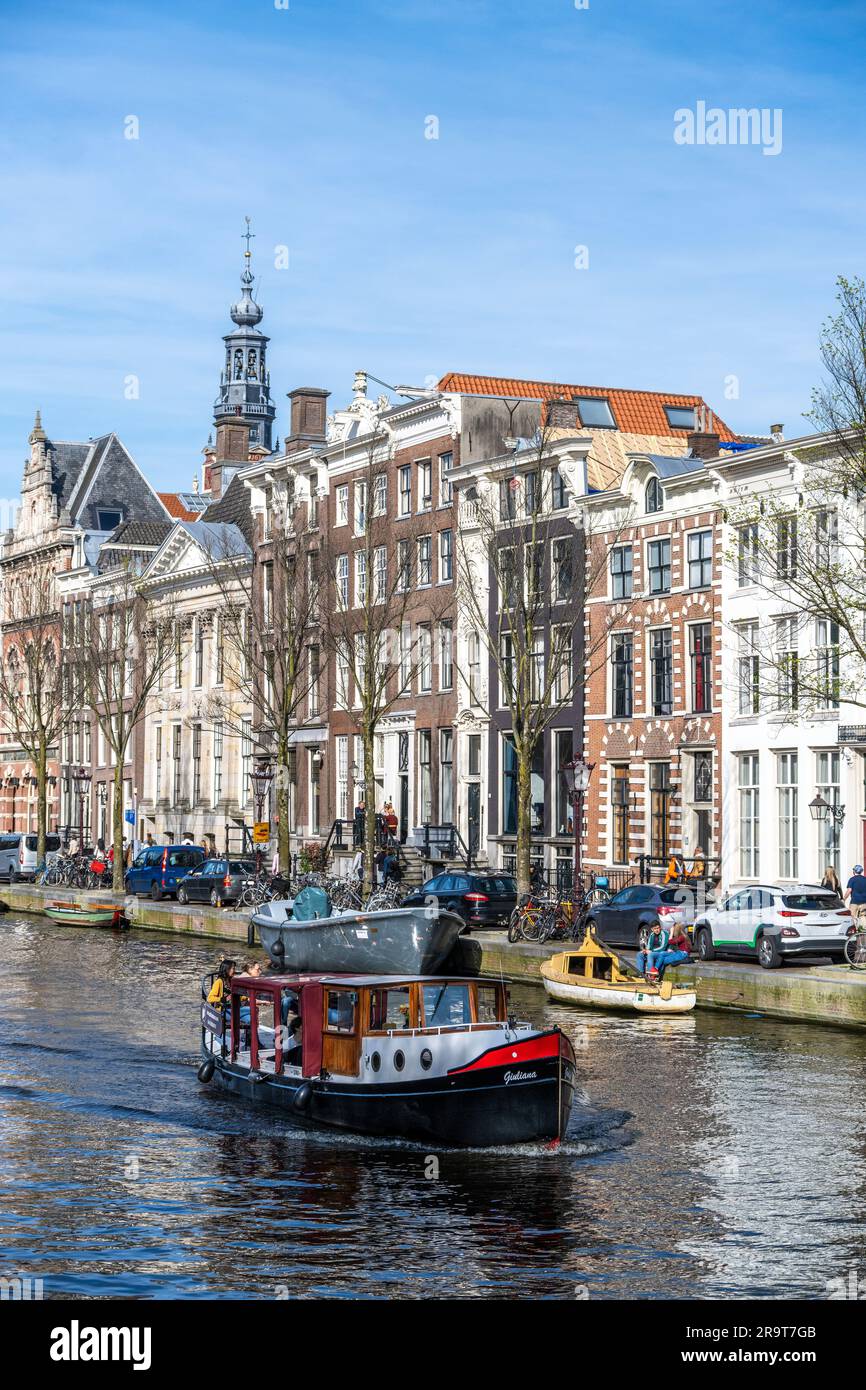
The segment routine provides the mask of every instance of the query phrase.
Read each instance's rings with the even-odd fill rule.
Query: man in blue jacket
[[[666,951],[670,936],[669,932],[657,921],[649,933],[646,949],[638,952],[636,962],[638,972],[648,977],[650,970],[655,968],[655,956]]]

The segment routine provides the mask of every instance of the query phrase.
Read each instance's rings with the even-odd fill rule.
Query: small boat
[[[124,924],[124,912],[122,907],[111,904],[105,904],[88,906],[75,903],[54,902],[45,906],[41,912],[53,920],[64,925],[98,927],[116,927]]]
[[[431,906],[387,909],[369,912],[353,911],[328,916],[298,917],[301,894],[294,900],[273,900],[262,905],[251,917],[251,925],[258,929],[259,938],[276,969],[294,972],[405,974],[433,974],[444,964],[466,923],[457,915]]]
[[[581,945],[554,955],[539,967],[548,996],[562,1002],[604,1009],[625,1010],[656,1015],[678,1014],[691,1011],[696,1006],[696,991],[690,987],[679,987],[666,978],[660,984],[649,982],[623,964],[615,954],[600,943],[594,933],[589,928]]]
[[[225,1011],[206,1003],[213,974],[202,981],[200,1082],[212,1081],[250,1102],[280,1107],[293,1122],[370,1135],[457,1146],[485,1146],[560,1139],[566,1131],[573,1095],[576,1060],[571,1042],[559,1028],[543,1029],[510,1018],[505,984],[473,978],[305,973],[234,977]]]

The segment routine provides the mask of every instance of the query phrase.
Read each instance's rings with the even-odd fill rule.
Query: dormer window
[[[645,492],[645,510],[648,514],[661,511],[663,507],[663,491],[658,477],[652,476],[647,484]]]
[[[97,511],[97,525],[99,530],[109,532],[113,531],[121,524],[122,518],[122,512],[118,510],[101,509]]]
[[[670,427],[676,429],[686,429],[694,431],[695,427],[695,407],[684,407],[669,405],[665,405],[664,410]]]
[[[575,397],[579,412],[582,425],[586,427],[615,429],[617,426],[608,399],[600,397]]]

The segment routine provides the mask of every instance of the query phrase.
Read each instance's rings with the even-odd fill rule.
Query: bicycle
[[[847,937],[844,947],[844,955],[851,969],[866,969],[866,926],[860,926]]]

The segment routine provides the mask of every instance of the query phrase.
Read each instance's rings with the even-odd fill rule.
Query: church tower
[[[272,451],[272,429],[276,411],[270,396],[266,351],[269,340],[258,328],[264,310],[253,300],[250,241],[254,235],[250,230],[250,219],[246,218],[247,229],[244,235],[247,245],[241,277],[241,296],[230,311],[236,329],[224,336],[225,356],[218,397],[215,403],[216,446],[210,472],[219,474],[219,482],[224,482],[222,463],[238,465],[248,462],[251,449]]]

